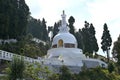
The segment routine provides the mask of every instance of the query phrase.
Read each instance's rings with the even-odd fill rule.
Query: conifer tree
[[[8,75],[8,79],[11,80],[23,80],[24,76],[25,65],[24,60],[23,58],[19,58],[15,56],[12,60],[12,61],[9,65],[8,70],[6,70],[6,71]]]
[[[6,39],[8,35],[8,31],[9,25],[10,24],[9,21],[9,16],[10,18],[9,14],[11,11],[10,12],[11,8],[11,2],[12,1],[8,0],[3,1],[5,0],[0,0],[0,39]]]
[[[83,38],[81,29],[79,29],[79,31],[75,33],[75,36],[77,40],[78,46],[78,48],[83,49]]]
[[[86,27],[82,28],[83,43],[83,53],[87,55],[91,55],[92,52],[90,38],[89,28],[89,24],[86,20],[85,23],[84,27],[85,26]]]
[[[70,16],[69,20],[68,18],[69,25],[68,25],[70,29],[70,31],[69,32],[74,35],[75,35],[75,29],[73,24],[75,23],[75,20],[73,16]]]
[[[84,54],[88,55],[89,57],[93,57],[93,53],[98,51],[99,47],[98,48],[97,40],[95,36],[95,30],[93,24],[88,25],[90,24],[86,21],[85,20],[85,25],[84,26],[86,27],[82,28],[82,33],[81,31],[82,35],[82,46]]]
[[[18,4],[17,9],[18,23],[18,29],[17,27],[18,32],[18,36],[21,36],[26,35],[27,27],[28,18],[29,14],[29,7],[26,5],[25,0],[16,0],[18,1],[17,4]]]
[[[53,37],[59,32],[59,28],[61,25],[61,21],[56,22],[58,23],[55,22],[53,29]]]
[[[109,53],[110,47],[112,43],[111,35],[110,35],[106,22],[104,25],[104,29],[103,34],[101,38],[102,40],[101,44],[102,46],[101,47],[104,53],[105,51],[107,54],[107,58],[109,63]]]
[[[29,13],[29,9],[24,0],[0,0],[0,38],[5,39],[15,38],[16,39],[19,37],[24,36],[26,34],[27,22],[28,17]]]
[[[112,51],[113,56],[117,61],[117,63],[120,67],[120,36],[119,34],[118,40],[114,42],[113,50]]]
[[[43,17],[42,24],[42,29],[43,35],[42,36],[42,40],[47,41],[48,39],[48,33],[46,28],[47,28],[45,19]]]
[[[95,36],[95,29],[92,23],[90,25],[89,31],[90,35],[90,39],[91,43],[92,53],[95,52],[97,52],[99,49],[96,37]]]
[[[42,25],[41,27],[42,24],[40,19],[38,19],[38,20],[30,16],[29,18],[30,18],[28,22],[28,26],[27,33],[30,34],[28,33],[32,34],[33,37],[40,39],[42,39],[43,32],[42,29]]]

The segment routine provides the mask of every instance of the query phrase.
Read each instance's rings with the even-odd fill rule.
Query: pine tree
[[[29,9],[24,0],[1,0],[0,3],[0,38],[5,39],[13,38],[17,38],[26,34],[26,29],[27,21],[29,13]]]
[[[42,29],[42,23],[39,18],[38,20],[30,16],[29,18],[30,18],[28,22],[28,26],[27,33],[30,34],[28,33],[32,34],[33,37],[40,39],[42,39],[43,32]]]
[[[91,43],[92,53],[95,52],[97,52],[99,49],[96,37],[95,36],[95,29],[92,23],[90,25],[89,31],[90,35],[90,39]]]
[[[118,40],[114,42],[113,50],[112,51],[113,56],[117,61],[117,63],[120,67],[120,36],[119,34]]]
[[[0,1],[0,39],[6,39],[8,35],[9,21],[9,15],[11,7],[10,4],[11,6],[10,0],[5,0],[7,1],[1,0]]]
[[[60,68],[60,73],[61,73],[59,78],[61,79],[59,80],[71,80],[71,73],[69,69],[69,68],[64,65],[61,67]]]
[[[104,53],[106,50],[108,62],[109,62],[109,53],[110,47],[112,43],[112,41],[108,28],[106,22],[104,25],[104,29],[103,34],[101,38],[102,40],[101,44],[102,46],[101,47]]]
[[[15,56],[12,60],[11,64],[10,62],[8,69],[10,70],[7,71],[8,77],[9,80],[22,80],[24,76],[24,74],[23,74],[25,69],[25,65],[24,60],[23,58],[18,58]]]
[[[89,25],[90,24],[86,21],[85,20],[85,25],[84,26],[86,27],[82,28],[82,33],[81,31],[82,35],[82,43],[83,53],[89,56],[89,57],[93,57],[93,53],[98,51],[99,47],[98,48],[97,40],[95,36],[95,29],[92,23]]]
[[[18,7],[17,11],[18,19],[18,29],[17,27],[18,32],[18,36],[21,36],[26,35],[27,27],[28,18],[29,14],[29,7],[26,5],[25,0],[18,0],[17,5],[18,3],[17,9]]]
[[[78,44],[78,48],[83,49],[83,38],[81,29],[79,29],[79,31],[75,33],[75,36],[77,40]]]
[[[92,54],[91,44],[90,37],[89,28],[89,24],[86,20],[85,22],[85,25],[84,26],[86,27],[82,28],[82,29],[83,43],[83,53],[90,56],[91,54],[92,56],[91,52]]]
[[[56,21],[53,28],[53,38],[59,31],[58,27],[60,27],[60,21],[56,23]]]
[[[43,17],[42,24],[42,33],[43,31],[42,40],[44,41],[48,41],[48,33],[46,28],[47,28],[45,19]]]
[[[73,24],[75,23],[75,20],[73,16],[70,16],[69,20],[68,18],[69,25],[68,25],[70,29],[70,31],[69,32],[74,35],[75,35],[75,29]]]

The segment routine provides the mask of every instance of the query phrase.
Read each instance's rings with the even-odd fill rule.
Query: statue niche
[[[58,42],[58,47],[63,47],[63,40],[61,38]]]

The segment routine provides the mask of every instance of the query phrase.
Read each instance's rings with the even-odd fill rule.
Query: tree
[[[109,53],[110,47],[112,43],[111,35],[110,35],[106,22],[104,25],[104,30],[101,38],[102,40],[101,44],[102,46],[101,47],[104,53],[106,50],[108,62],[109,62]]]
[[[91,57],[93,53],[92,54],[93,50],[92,52],[91,41],[91,35],[89,31],[89,24],[86,20],[85,23],[84,27],[85,26],[86,27],[82,28],[83,44],[83,52],[86,56],[87,55]]]
[[[92,53],[95,52],[97,52],[99,49],[96,37],[95,36],[95,29],[92,23],[90,25],[89,31],[90,35],[90,39],[91,43]]]
[[[0,3],[0,38],[3,39],[7,39],[16,38],[14,39],[20,38],[20,37],[25,35],[26,34],[27,22],[28,17],[29,13],[29,9],[24,0],[5,0],[7,1],[1,0]]]
[[[56,22],[58,23],[55,22],[53,29],[53,38],[59,31],[58,27],[60,27],[61,23],[61,21]]]
[[[18,24],[17,26],[18,36],[20,36],[26,35],[27,30],[27,26],[29,13],[29,7],[26,5],[25,0],[16,0],[18,1],[17,4],[18,5],[17,8]]]
[[[59,78],[59,74],[54,73],[54,74],[51,75],[48,80],[61,80]]]
[[[6,70],[8,75],[8,79],[11,80],[18,80],[16,79],[22,80],[24,78],[24,74],[23,74],[25,69],[25,65],[24,60],[25,59],[19,58],[15,56],[12,60],[12,61],[9,65],[9,66]]]
[[[108,65],[108,69],[109,73],[112,73],[115,69],[114,65],[111,61]]]
[[[83,43],[83,52],[84,54],[89,53],[91,53],[92,52],[90,48],[91,48],[90,41],[89,26],[89,24],[86,20],[85,23],[84,27],[85,26],[86,27],[82,28]]]
[[[6,39],[8,35],[8,30],[10,23],[9,24],[10,20],[9,21],[10,17],[9,19],[10,16],[10,12],[12,12],[9,10],[13,9],[11,7],[11,1],[9,0],[3,1],[5,0],[0,0],[0,39]]]
[[[70,16],[69,20],[68,18],[69,25],[68,25],[70,29],[70,31],[69,32],[74,35],[75,35],[75,29],[73,25],[75,22],[75,20],[73,16]]]
[[[36,19],[30,16],[29,17],[28,23],[27,34],[31,33],[29,34],[32,34],[33,37],[40,39],[42,39],[43,34],[42,27],[42,23],[40,19]],[[44,34],[44,36],[45,36],[45,35]]]
[[[70,71],[67,67],[63,65],[60,69],[60,80],[71,80],[71,75]]]
[[[117,41],[114,42],[113,50],[112,51],[113,57],[117,60],[117,64],[120,65],[120,34],[117,40]]]
[[[50,70],[47,68],[49,67],[43,66],[39,63],[27,63],[25,71],[24,70],[25,79],[39,80],[48,80],[50,74]]]
[[[75,36],[77,40],[78,44],[78,48],[83,49],[83,38],[81,29],[79,29],[79,31],[75,33]]]
[[[41,28],[43,32],[42,37],[43,42],[44,41],[48,41],[49,37],[48,39],[48,33],[46,28],[47,28],[45,19],[43,17],[42,24],[42,28]]]
[[[81,44],[83,46],[81,46],[83,50],[83,53],[87,55],[85,56],[93,57],[93,53],[95,52],[95,54],[98,50],[99,49],[96,37],[95,38],[95,33],[96,33],[95,29],[92,23],[90,24],[86,21],[85,20],[85,25],[84,26],[86,27],[82,28],[82,31],[78,31],[81,33],[81,41],[82,39]],[[79,41],[80,37],[78,40]],[[79,43],[80,42],[78,42],[78,43]]]

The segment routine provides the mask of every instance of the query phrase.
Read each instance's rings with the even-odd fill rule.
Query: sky
[[[119,11],[120,5],[120,0],[25,0],[30,9],[31,14],[34,18],[42,20],[42,18],[46,18],[45,19],[47,23],[47,26],[53,26],[55,22],[61,20],[61,15],[63,10],[65,10],[65,14],[67,15],[67,22],[70,16],[73,16],[75,18],[75,22],[74,25],[76,29],[76,31],[84,27],[84,21],[86,21],[90,23],[92,23],[95,28],[96,32],[96,37],[98,41],[99,46],[99,50],[98,53],[103,55],[105,56],[107,55],[103,53],[101,47],[101,38],[103,31],[103,27],[104,23],[107,23],[108,28],[110,32],[112,39],[113,42],[117,40],[117,39],[120,34],[120,9]],[[111,48],[112,50],[112,47]]]

